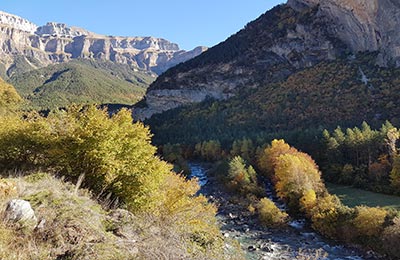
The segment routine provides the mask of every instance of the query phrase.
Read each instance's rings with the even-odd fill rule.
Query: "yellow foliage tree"
[[[275,185],[278,196],[288,202],[292,206],[298,207],[299,205],[300,198],[302,198],[307,191],[311,190],[319,192],[322,190],[322,184],[319,171],[314,162],[307,156],[301,153],[295,154],[284,154],[279,156],[276,161],[275,172],[276,183]]]
[[[257,205],[257,209],[259,218],[261,223],[266,226],[277,226],[281,225],[285,223],[288,217],[286,213],[281,211],[274,203],[274,202],[267,198],[262,198]]]
[[[354,220],[354,224],[358,231],[360,236],[366,236],[370,237],[375,236],[379,236],[383,230],[383,226],[385,219],[387,215],[387,211],[383,209],[374,207],[358,206],[360,207],[356,207],[357,216]]]
[[[22,99],[17,92],[13,86],[7,83],[2,79],[0,77],[0,112],[5,112],[6,110],[14,108],[16,105],[22,101]]]
[[[303,210],[310,218],[312,213],[313,208],[317,205],[317,197],[315,191],[312,189],[310,189],[306,191],[303,196],[300,200],[300,205],[302,210]]]
[[[293,154],[299,152],[294,148],[290,147],[284,140],[276,140],[276,139],[272,141],[271,146],[266,148],[263,153],[259,156],[258,161],[258,166],[267,177],[273,178],[275,168],[277,163],[277,159],[280,155],[287,154]]]
[[[339,199],[335,196],[331,195],[329,195],[319,198],[316,207],[314,207],[311,214],[312,226],[317,230],[323,234],[331,238],[336,238],[337,230],[336,231],[339,215],[338,208],[341,204]]]

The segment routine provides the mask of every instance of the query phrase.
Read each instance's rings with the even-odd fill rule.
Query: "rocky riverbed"
[[[237,239],[246,253],[246,257],[251,260],[266,259],[276,260],[285,259],[312,259],[347,260],[380,259],[371,252],[365,254],[356,249],[346,247],[324,238],[314,232],[304,220],[292,220],[287,227],[279,229],[264,228],[259,223],[256,216],[252,215],[242,206],[237,203],[234,198],[227,193],[217,184],[215,180],[207,175],[208,168],[206,164],[199,163],[190,163],[191,177],[197,177],[201,186],[200,193],[208,197],[210,201],[218,205],[218,216],[224,236]],[[271,186],[267,184],[266,189],[267,196],[271,198],[282,210],[286,206],[278,200],[274,195]]]

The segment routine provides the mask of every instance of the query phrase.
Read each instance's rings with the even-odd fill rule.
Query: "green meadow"
[[[325,183],[330,193],[338,196],[345,205],[352,207],[363,205],[374,207],[378,206],[385,208],[394,208],[400,211],[400,197],[391,195],[380,194],[355,188],[351,186],[347,186],[334,184],[330,183]]]

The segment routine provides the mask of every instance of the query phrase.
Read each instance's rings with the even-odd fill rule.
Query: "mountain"
[[[370,52],[376,53],[372,64],[382,67],[395,67],[400,65],[400,35],[398,30],[400,23],[400,4],[391,0],[373,0],[369,1],[353,0],[289,0],[286,4],[278,6],[267,12],[254,21],[246,25],[244,29],[197,57],[173,68],[161,75],[149,88],[141,108],[136,111],[136,118],[145,118],[157,113],[188,104],[201,102],[209,98],[220,100],[224,100],[245,92],[251,92],[263,87],[286,80],[289,76],[325,61],[334,61],[338,59],[359,58],[359,53]]]
[[[206,49],[205,47],[198,47],[191,51],[180,50],[178,45],[170,42],[164,39],[151,37],[125,37],[100,35],[78,27],[70,27],[61,23],[50,22],[43,26],[38,26],[27,20],[17,16],[0,11],[0,63],[2,63],[3,74],[12,75],[12,73],[9,69],[15,66],[16,58],[21,56],[25,58],[27,63],[33,68],[42,67],[52,64],[59,63],[82,58],[99,60],[131,65],[136,68],[141,70],[150,71],[158,74],[179,63],[192,58],[198,55]]]
[[[61,23],[50,22],[43,26],[38,26],[27,20],[17,16],[0,11],[0,76],[13,84],[21,96],[27,100],[26,104],[27,108],[42,109],[49,109],[66,106],[72,103],[100,103],[132,105],[143,97],[146,89],[159,74],[171,67],[194,57],[205,51],[206,47],[198,47],[191,51],[180,50],[178,45],[161,38],[147,37],[119,37],[100,35],[78,27],[70,27]]]
[[[371,60],[376,59],[375,54],[362,54],[357,60],[339,59],[332,61],[324,61],[314,66],[297,72],[280,82],[266,84],[248,91],[243,91],[231,98],[224,100],[208,99],[200,103],[195,103],[166,111],[160,114],[156,114],[145,121],[150,125],[157,144],[170,143],[181,143],[194,144],[208,140],[218,140],[225,144],[230,145],[235,140],[240,140],[245,137],[256,141],[262,145],[267,139],[282,138],[303,148],[315,144],[324,128],[333,129],[339,125],[343,127],[352,127],[360,125],[364,120],[375,128],[379,128],[385,120],[389,120],[396,126],[400,126],[400,109],[397,104],[400,99],[400,68],[384,68],[374,65]],[[299,140],[306,140],[310,138],[307,145],[299,144]]]
[[[141,99],[150,83],[155,80],[153,74],[138,71],[131,65],[114,63],[109,61],[101,61],[80,59],[33,70],[12,75],[8,82],[13,84],[20,95],[26,99],[25,106],[32,109],[51,109],[68,106],[72,103],[80,104],[95,103],[102,104],[106,103],[132,105]]]
[[[334,128],[339,125],[353,127],[366,121],[374,127],[379,127],[384,120],[389,120],[396,126],[400,126],[400,112],[398,108],[400,73],[397,37],[400,27],[396,26],[397,17],[400,6],[391,1],[382,0],[365,3],[358,1],[290,1],[284,5],[277,6],[246,26],[243,30],[194,59],[174,67],[163,74],[150,86],[143,101],[134,112],[136,118],[152,117],[148,121],[158,143],[194,143],[214,139],[228,144],[244,137],[263,140],[273,137],[291,136],[297,142],[300,135],[318,136],[324,128]],[[385,15],[394,19],[384,19]]]

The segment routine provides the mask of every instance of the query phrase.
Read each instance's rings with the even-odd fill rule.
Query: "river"
[[[191,177],[198,178],[201,188],[200,193],[208,197],[210,201],[218,205],[218,212],[217,216],[224,236],[234,238],[238,240],[246,254],[246,258],[250,260],[269,259],[273,260],[284,259],[309,259],[348,260],[378,259],[372,255],[364,255],[355,249],[349,248],[322,237],[313,231],[305,220],[292,220],[286,228],[276,229],[264,228],[259,225],[257,218],[232,201],[230,196],[215,184],[215,181],[207,175],[209,168],[208,164],[198,163],[190,163]],[[281,209],[285,210],[285,205],[278,200],[274,195],[271,185],[266,185],[267,194]]]

